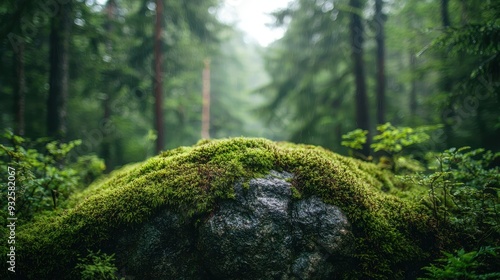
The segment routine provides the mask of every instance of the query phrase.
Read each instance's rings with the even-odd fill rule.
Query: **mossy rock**
[[[347,216],[352,225],[355,242],[354,268],[348,279],[396,279],[417,277],[413,274],[439,250],[439,239],[432,219],[423,205],[391,195],[390,190],[398,187],[398,182],[392,174],[378,168],[372,164],[341,156],[319,147],[274,142],[264,139],[234,138],[221,140],[201,141],[193,147],[182,147],[167,151],[142,163],[131,165],[114,172],[106,179],[96,182],[82,192],[73,196],[69,202],[70,208],[51,216],[41,216],[31,224],[22,225],[17,232],[17,276],[29,279],[43,279],[78,278],[78,272],[75,268],[79,255],[84,255],[89,249],[96,251],[112,239],[117,230],[128,228],[137,228],[161,210],[167,209],[193,217],[202,222],[220,200],[234,199],[234,185],[267,174],[270,170],[285,171],[293,174],[291,185],[294,195],[298,199],[314,196],[329,204],[339,207]],[[0,278],[4,279],[5,270],[0,273]]]

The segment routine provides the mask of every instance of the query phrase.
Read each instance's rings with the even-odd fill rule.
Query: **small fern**
[[[431,265],[423,268],[427,273],[428,278],[418,278],[421,280],[426,280],[431,279],[435,280],[440,279],[467,279],[475,280],[500,279],[500,269],[497,264],[500,263],[500,247],[483,247],[476,251],[467,252],[463,249],[458,250],[455,254],[445,253],[445,257],[437,260],[438,265],[431,264]]]
[[[87,256],[83,258],[79,258],[79,262],[76,266],[76,269],[80,271],[81,279],[84,280],[93,280],[97,279],[108,280],[115,280],[119,278],[116,275],[117,269],[115,265],[113,264],[114,260],[114,254],[109,255],[105,253],[101,253],[101,251],[93,252],[89,250]]]

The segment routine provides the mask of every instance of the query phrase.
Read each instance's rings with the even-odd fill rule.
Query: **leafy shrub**
[[[495,279],[500,279],[500,271],[498,265],[500,262],[500,247],[482,247],[477,251],[473,251],[467,252],[463,249],[458,250],[455,254],[445,253],[445,257],[437,260],[438,265],[431,264],[431,265],[423,268],[423,270],[427,271],[427,278],[418,278],[422,280],[432,279],[436,280],[447,279],[476,279],[480,280]]]
[[[494,161],[500,157],[500,153],[495,153],[481,149],[471,150],[468,146],[459,149],[453,148],[435,156],[433,161],[429,165],[429,169],[436,171],[428,175],[416,175],[419,184],[429,187],[429,203],[435,216],[439,221],[448,222],[459,228],[462,233],[471,243],[488,241],[498,244],[500,233],[500,201],[499,197],[500,183],[500,168],[494,165]]]
[[[381,152],[386,155],[379,158],[379,165],[383,167],[399,173],[407,170],[411,172],[420,171],[424,170],[423,164],[415,160],[410,156],[404,156],[402,153],[404,148],[424,142],[430,139],[428,132],[436,129],[440,127],[439,125],[433,126],[421,126],[416,128],[404,127],[396,127],[389,123],[377,126],[378,134],[373,137],[373,142],[370,146],[374,152]],[[363,144],[366,144],[368,131],[357,129],[342,136],[343,140],[341,144],[352,149],[362,149]]]
[[[376,126],[379,133],[373,137],[373,143],[370,147],[376,152],[381,151],[385,151],[391,155],[395,155],[401,152],[403,148],[428,141],[431,137],[426,133],[436,129],[440,126],[422,126],[414,128],[408,127],[395,127],[389,123],[384,124]]]
[[[68,162],[69,155],[73,148],[81,144],[80,139],[66,143],[60,143],[56,141],[49,141],[42,139],[31,141],[6,131],[0,139],[5,145],[0,144],[0,169],[5,171],[9,167],[14,168],[16,172],[15,182],[16,186],[16,218],[29,219],[36,213],[58,208],[64,200],[78,188],[83,186],[101,174],[104,169],[103,161],[94,156],[86,156],[76,159],[76,163]],[[7,182],[7,172],[1,172],[0,178],[3,182]],[[0,193],[3,198],[7,195],[7,188],[1,188]]]
[[[469,146],[458,149],[452,148],[441,153],[428,152],[427,159],[427,169],[423,162],[418,162],[411,157],[403,154],[405,148],[421,143],[429,139],[428,131],[438,128],[440,126],[424,126],[413,129],[406,127],[398,128],[388,123],[377,127],[379,134],[374,137],[371,147],[375,152],[384,151],[389,158],[382,156],[379,160],[379,166],[386,167],[399,174],[407,174],[406,178],[410,185],[420,185],[419,191],[424,190],[429,196],[420,198],[430,209],[436,219],[438,226],[455,231],[457,242],[469,248],[474,248],[481,244],[500,246],[500,205],[499,201],[500,179],[500,168],[494,164],[500,157],[500,153],[495,153],[481,149],[472,150]],[[361,148],[362,144],[366,142],[366,133],[361,130],[357,130],[345,135],[343,145],[356,149]]]
[[[106,166],[103,159],[100,158],[93,154],[88,155],[84,155],[77,158],[75,163],[71,164],[70,167],[78,172],[78,176],[83,184],[87,185],[91,183],[101,175],[106,168]]]
[[[89,250],[87,256],[83,258],[78,258],[79,262],[76,266],[76,269],[80,271],[80,275],[82,280],[93,280],[97,279],[102,280],[114,280],[119,278],[116,276],[117,270],[116,266],[113,264],[114,260],[114,254],[109,255],[101,252],[100,250],[95,253]]]
[[[363,144],[365,144],[367,140],[367,136],[368,132],[367,130],[357,129],[355,130],[350,132],[342,136],[343,142],[342,140],[341,145],[354,149],[362,149]]]

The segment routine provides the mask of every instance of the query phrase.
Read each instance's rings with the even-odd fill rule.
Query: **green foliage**
[[[379,159],[379,166],[385,168],[390,169],[397,173],[423,171],[424,169],[421,163],[413,159],[411,155],[404,155],[403,150],[411,146],[422,143],[430,139],[429,132],[441,127],[440,125],[430,126],[422,126],[414,128],[406,127],[394,127],[391,123],[387,123],[376,127],[379,134],[373,137],[373,142],[370,146],[374,152],[384,152],[387,156],[381,156]],[[367,139],[367,132],[360,129],[356,129],[343,136],[342,145],[354,149],[360,150]]]
[[[69,21],[73,23],[69,44],[69,93],[67,103],[67,139],[82,139],[82,145],[75,150],[86,150],[80,154],[94,153],[105,160],[109,169],[131,162],[137,162],[153,155],[150,130],[153,126],[153,115],[152,83],[154,11],[150,1],[125,1],[72,1],[72,11]],[[255,59],[235,50],[233,45],[222,48],[220,41],[230,28],[220,23],[215,13],[221,0],[200,1],[165,1],[164,33],[169,36],[162,36],[163,68],[166,93],[169,97],[164,100],[164,115],[165,127],[176,133],[166,133],[166,147],[193,144],[199,139],[201,113],[197,113],[201,108],[201,73],[204,58],[211,57],[213,61],[212,90],[218,94],[212,101],[212,127],[213,135],[223,136],[247,134],[241,129],[249,124],[245,115],[233,116],[237,113],[249,112],[254,100],[241,99],[241,94],[250,90],[242,81],[248,79],[254,73],[263,73],[262,68],[248,70],[247,63],[238,61],[242,57],[254,63]],[[0,105],[0,118],[3,127],[13,130],[18,127],[14,111],[19,78],[15,69],[20,69],[19,60],[24,61],[26,93],[24,118],[26,138],[36,139],[45,136],[46,118],[40,117],[41,112],[46,112],[49,71],[49,62],[50,9],[40,9],[40,2],[30,0],[21,5],[0,3],[0,86],[3,90]],[[12,34],[16,40],[25,39],[23,57],[18,57],[16,42],[9,40]],[[249,48],[242,40],[237,46],[245,52]],[[219,59],[226,54],[229,58]]]
[[[418,192],[424,191],[428,194],[427,198],[419,198],[416,192],[417,199],[421,199],[431,210],[439,228],[447,231],[451,226],[457,233],[450,239],[455,239],[464,246],[478,246],[483,243],[497,246],[500,239],[500,168],[494,164],[500,157],[500,153],[495,153],[481,149],[471,150],[468,146],[458,149],[452,148],[439,154],[429,153],[427,156],[430,161],[427,167],[433,173],[421,173],[426,170],[423,164],[402,153],[409,146],[421,143],[429,139],[427,132],[437,128],[439,126],[427,126],[415,128],[396,128],[388,123],[377,128],[380,134],[374,137],[374,143],[370,146],[376,151],[384,151],[393,158],[380,157],[380,166],[389,168],[398,173],[411,172],[408,177],[410,186],[415,183],[420,186]],[[362,144],[364,135],[358,131],[346,136],[346,139],[354,139]]]
[[[424,142],[430,139],[428,132],[440,128],[440,125],[430,126],[421,126],[416,128],[406,127],[395,127],[390,122],[377,126],[377,131],[380,133],[373,137],[373,142],[370,147],[376,152],[383,151],[393,155],[400,153],[404,148]],[[354,149],[362,149],[362,145],[366,142],[366,138],[368,131],[357,129],[342,136],[343,140],[341,145]]]
[[[351,66],[349,39],[349,20],[348,1],[344,0],[336,1],[319,1],[297,0],[284,9],[273,13],[278,27],[286,27],[286,32],[281,39],[269,47],[266,53],[266,69],[272,78],[269,84],[261,89],[265,96],[271,97],[270,102],[262,111],[270,122],[285,126],[290,134],[288,139],[294,142],[319,145],[329,148],[338,148],[341,141],[341,129],[346,130],[354,126],[352,114],[354,106],[353,98],[354,88]]]
[[[399,153],[405,148],[410,146],[424,142],[430,139],[430,137],[427,132],[434,130],[441,126],[421,126],[416,128],[406,127],[394,127],[390,122],[385,124],[376,126],[379,133],[373,137],[373,143],[370,147],[376,152],[380,151],[384,151],[392,155]]]
[[[352,149],[356,149],[361,150],[363,145],[366,144],[368,131],[360,129],[356,129],[342,136],[343,142],[342,140],[341,145],[348,147]]]
[[[440,6],[445,1],[384,1],[384,13],[381,18],[372,18],[370,11],[373,7],[373,1],[362,1],[366,8],[363,14],[365,50],[367,92],[376,92],[376,35],[380,35],[381,27],[384,22],[386,54],[384,61],[387,82],[385,87],[386,103],[385,118],[403,126],[414,126],[439,123],[446,124],[448,128],[436,138],[439,150],[448,147],[470,145],[498,151],[500,134],[497,113],[499,90],[499,23],[500,5],[495,1],[465,1],[449,1],[448,13],[451,26],[443,29]],[[295,142],[318,144],[338,151],[341,135],[356,128],[353,122],[355,82],[352,76],[352,68],[349,26],[350,1],[342,0],[311,1],[296,0],[286,8],[273,13],[277,26],[286,26],[286,33],[282,39],[270,46],[266,56],[267,68],[272,80],[262,91],[273,99],[264,110],[270,119],[285,125],[292,134],[288,139]],[[375,149],[399,149],[396,145],[388,147],[384,145]],[[367,113],[375,120],[373,107]],[[371,97],[370,105],[379,102]]]
[[[495,153],[481,149],[471,150],[468,146],[459,149],[453,148],[435,156],[434,162],[430,163],[430,168],[436,171],[430,175],[417,175],[418,183],[429,188],[429,204],[437,220],[443,223],[450,223],[459,228],[465,238],[462,242],[469,242],[474,245],[481,242],[498,243],[500,239],[500,200],[499,196],[500,186],[500,168],[493,163],[500,158],[500,153]]]
[[[474,78],[479,74],[483,74],[486,70],[494,71],[491,67],[499,60],[500,48],[498,40],[500,37],[500,25],[498,21],[500,14],[500,4],[495,1],[483,1],[479,4],[476,4],[477,13],[473,19],[457,28],[452,27],[447,29],[443,34],[434,40],[433,45],[438,48],[445,49],[454,55],[461,55],[465,54],[479,56],[483,60],[471,74],[470,78]]]
[[[16,217],[23,219],[29,219],[37,213],[58,208],[74,191],[100,175],[104,169],[103,161],[94,156],[87,156],[79,157],[73,165],[68,160],[71,150],[81,144],[80,139],[66,143],[62,143],[40,139],[36,141],[31,141],[7,131],[0,139],[10,144],[0,146],[0,168],[6,171],[9,166],[16,170]],[[5,177],[7,173],[2,173],[0,177],[3,181],[7,181]],[[2,197],[6,196],[7,188],[1,190]]]
[[[427,277],[418,279],[425,280],[439,280],[450,279],[476,280],[499,279],[500,277],[500,270],[498,266],[500,262],[500,247],[490,247],[482,247],[476,251],[471,251],[467,252],[463,249],[458,250],[455,254],[448,253],[444,253],[445,257],[437,260],[438,265],[432,264],[423,268],[427,273]]]
[[[114,254],[109,255],[105,253],[101,253],[101,251],[93,252],[89,250],[87,256],[83,258],[78,259],[79,263],[76,265],[76,269],[80,271],[82,280],[114,280],[119,278],[116,275],[118,269],[116,267],[113,263],[114,261]]]
[[[75,170],[78,172],[78,176],[81,181],[82,185],[88,185],[102,175],[106,168],[106,166],[103,159],[100,158],[93,154],[89,154],[91,155],[86,155],[78,157],[75,163],[69,165],[70,168]]]
[[[447,141],[447,147],[458,147],[468,145],[499,151],[500,128],[497,108],[500,95],[500,70],[498,66],[500,62],[500,24],[498,20],[500,13],[500,5],[498,1],[462,1],[461,6],[462,16],[439,34],[432,42],[435,50],[446,56],[437,66],[437,70],[441,70],[441,90],[431,99],[437,106],[442,115],[443,123],[447,125],[446,133]]]

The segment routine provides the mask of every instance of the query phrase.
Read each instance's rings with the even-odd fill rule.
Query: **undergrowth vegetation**
[[[427,126],[413,129],[407,127],[397,128],[388,123],[377,127],[380,134],[374,137],[374,142],[371,146],[375,152],[382,151],[386,153],[377,159],[379,166],[389,168],[415,189],[417,194],[412,197],[418,200],[430,210],[438,229],[444,233],[444,237],[452,241],[455,253],[442,252],[442,258],[437,259],[436,263],[424,268],[429,278],[424,279],[497,279],[500,274],[500,270],[497,265],[500,260],[498,253],[500,249],[500,200],[499,196],[500,186],[500,153],[496,153],[482,149],[473,149],[469,147],[451,148],[441,152],[434,152],[428,151],[420,161],[415,160],[412,154],[405,153],[405,148],[427,141],[430,137],[427,132],[438,127]],[[366,131],[356,130],[344,136],[344,145],[353,149],[361,149],[362,144],[366,143]]]
[[[96,156],[76,157],[70,152],[79,142],[62,143],[42,141],[30,141],[11,134],[4,134],[4,141],[11,145],[0,145],[0,167],[14,166],[17,170],[18,216],[22,222],[18,222],[16,250],[23,257],[18,276],[30,279],[34,277],[58,279],[60,274],[73,279],[98,277],[99,273],[114,280],[113,252],[99,251],[121,227],[135,227],[165,207],[201,221],[214,210],[219,201],[234,198],[233,185],[238,182],[245,184],[252,178],[264,176],[271,170],[291,172],[294,176],[291,182],[295,200],[315,195],[326,202],[339,206],[350,219],[356,239],[352,278],[383,279],[389,277],[396,279],[423,277],[427,279],[494,279],[499,270],[495,265],[500,247],[499,166],[500,153],[465,147],[449,149],[441,153],[429,152],[417,159],[406,153],[407,147],[421,143],[428,139],[427,132],[436,127],[400,128],[387,124],[380,127],[372,147],[377,153],[372,163],[338,155],[320,147],[287,143],[278,143],[263,139],[236,138],[220,140],[203,140],[193,147],[181,147],[167,151],[142,163],[131,164],[113,172],[108,177],[98,177],[104,169],[104,164]],[[357,149],[367,136],[362,130],[346,135],[344,145]],[[4,257],[8,247],[1,243],[0,252]],[[2,210],[1,218],[5,223],[7,211]],[[86,188],[89,181],[95,181]]]
[[[7,170],[9,166],[16,171],[15,183],[16,187],[16,207],[15,211],[17,219],[29,220],[35,215],[48,210],[52,210],[63,207],[70,195],[86,186],[101,175],[105,168],[104,161],[93,155],[79,156],[71,153],[74,148],[82,143],[78,140],[65,143],[43,139],[34,141],[15,135],[10,132],[5,132],[0,138],[0,142],[6,145],[0,144],[0,170]],[[1,172],[0,177],[1,182],[7,182],[7,172]],[[0,192],[3,198],[7,196],[7,188],[1,188]],[[6,206],[2,208],[2,213],[6,213]]]
[[[116,280],[120,279],[116,275],[117,270],[118,270],[114,264],[114,254],[109,255],[103,252],[102,254],[100,250],[96,252],[90,251],[89,250],[87,256],[79,258],[79,262],[76,266],[76,270],[80,270],[80,275],[82,280],[92,280],[96,279],[105,280]]]

